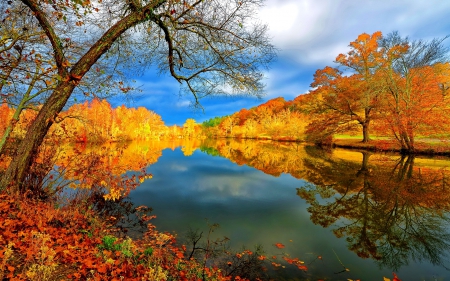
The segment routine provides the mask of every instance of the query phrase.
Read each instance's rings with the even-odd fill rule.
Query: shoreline
[[[434,140],[433,145],[429,142],[421,141],[416,141],[416,148],[414,152],[403,150],[400,148],[396,141],[390,140],[372,140],[367,143],[364,143],[359,140],[353,139],[334,139],[331,145],[333,147],[371,151],[377,152],[396,153],[403,155],[413,155],[436,156],[441,156],[450,157],[450,143],[446,143],[442,141],[438,144],[434,143],[437,140]]]

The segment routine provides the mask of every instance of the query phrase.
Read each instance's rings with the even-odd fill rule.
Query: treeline
[[[305,129],[308,123],[307,118],[301,109],[299,100],[290,101],[286,101],[281,96],[256,107],[249,109],[243,109],[229,116],[217,117],[210,119],[202,123],[204,134],[209,137],[230,137],[239,138],[262,139],[289,140],[299,141],[304,140],[305,134]]]
[[[192,119],[188,119],[182,127],[176,125],[172,126],[166,126],[159,115],[143,107],[133,108],[128,108],[123,105],[113,109],[106,100],[94,99],[89,102],[87,101],[81,104],[75,104],[55,117],[55,122],[51,128],[47,137],[49,139],[53,139],[64,140],[70,142],[83,142],[100,143],[108,141],[114,141],[162,139],[189,138],[200,134],[201,130],[199,125]],[[13,139],[22,139],[29,125],[36,116],[36,110],[24,110],[17,122],[11,122],[13,119],[14,110],[5,103],[2,103],[0,107],[0,135]],[[9,133],[8,126],[14,127]]]
[[[210,136],[246,138],[263,138],[283,140],[304,140],[317,143],[330,143],[335,134],[349,133],[362,135],[362,142],[369,142],[372,134],[395,139],[402,150],[414,152],[417,137],[445,138],[450,127],[449,112],[450,64],[448,60],[448,48],[443,45],[445,38],[428,41],[419,40],[413,41],[402,37],[395,32],[383,37],[382,32],[376,32],[371,35],[364,33],[349,45],[350,51],[345,54],[339,54],[336,58],[337,67],[327,66],[316,71],[309,93],[301,95],[292,101],[286,101],[282,98],[276,98],[249,110],[244,109],[229,116],[211,119],[203,124],[205,133]]]

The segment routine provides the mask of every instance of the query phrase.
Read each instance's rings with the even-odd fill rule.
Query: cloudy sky
[[[266,94],[261,101],[252,97],[240,98],[211,98],[200,100],[205,112],[196,111],[189,107],[190,101],[189,97],[179,95],[179,85],[173,78],[159,75],[150,71],[144,76],[137,79],[137,83],[143,91],[130,102],[126,103],[127,106],[143,106],[161,115],[166,125],[183,124],[187,118],[193,118],[200,123],[212,117],[229,115],[243,108],[250,108],[276,97],[283,97],[287,100],[291,100],[300,94],[308,92],[315,71],[328,65],[335,66],[333,62],[338,54],[348,52],[349,43],[355,40],[359,34],[380,31],[384,34],[397,30],[402,37],[407,36],[411,39],[430,39],[450,35],[450,1],[446,0],[266,0],[266,4],[259,12],[260,20],[268,24],[270,36],[274,45],[279,49],[278,57],[265,74]],[[450,46],[450,38],[445,44]]]

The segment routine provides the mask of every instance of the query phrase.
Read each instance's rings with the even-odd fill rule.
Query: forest
[[[285,154],[276,167],[263,165],[280,155],[261,154],[248,148],[221,150],[226,139],[252,139],[323,145],[345,145],[395,151],[410,155],[418,153],[448,153],[450,70],[444,38],[429,40],[411,40],[395,32],[385,35],[380,32],[359,35],[345,54],[336,54],[335,65],[315,71],[308,93],[300,93],[292,102],[278,97],[250,109],[244,108],[228,116],[218,116],[202,123],[190,118],[184,124],[167,126],[160,115],[144,107],[111,106],[108,99],[137,92],[127,75],[132,72],[145,72],[148,65],[153,64],[180,84],[183,93],[190,95],[198,107],[202,98],[217,95],[247,95],[259,97],[265,93],[261,74],[275,58],[277,52],[269,39],[266,26],[253,21],[250,15],[261,2],[250,0],[234,1],[66,0],[62,1],[14,0],[0,3],[0,201],[0,280],[268,280],[266,271],[282,269],[281,260],[303,272],[309,268],[298,258],[285,255],[281,258],[270,257],[258,249],[227,252],[219,259],[215,255],[223,241],[207,241],[208,248],[196,248],[195,243],[205,236],[194,237],[192,249],[178,243],[175,234],[159,232],[151,222],[150,207],[134,205],[127,200],[127,194],[153,176],[144,169],[159,159],[163,148],[153,141],[170,140],[188,156],[203,143],[204,151],[224,155],[241,164],[257,159],[251,166],[273,175],[287,172],[314,182],[318,178],[302,174],[297,167],[313,164],[300,161],[298,154]],[[322,188],[319,181],[318,188],[297,193],[315,208],[311,211],[320,224],[336,218],[321,218],[322,206],[312,198]],[[379,255],[368,245],[362,245],[361,255]],[[208,150],[207,141],[218,141],[216,148]],[[146,146],[133,146],[134,141],[148,142]],[[348,144],[347,136],[361,138]],[[284,244],[274,243],[276,249],[284,249]]]

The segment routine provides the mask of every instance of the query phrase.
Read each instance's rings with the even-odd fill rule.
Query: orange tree
[[[325,137],[334,133],[345,125],[351,125],[358,124],[362,127],[363,137],[363,142],[368,142],[370,138],[369,132],[370,124],[372,120],[379,103],[381,93],[382,93],[379,83],[377,83],[375,74],[382,65],[380,59],[380,53],[378,45],[378,41],[381,36],[381,32],[376,32],[371,35],[364,33],[358,36],[356,40],[350,43],[351,50],[346,54],[341,54],[337,56],[336,61],[339,65],[351,71],[351,75],[343,75],[340,70],[328,66],[321,70],[316,71],[311,87],[317,88],[310,93],[318,97],[313,101],[316,105],[315,113],[320,117],[315,119],[309,127],[309,134],[321,132],[319,137]],[[322,124],[326,124],[325,131],[323,127]]]
[[[415,146],[415,139],[418,134],[435,136],[446,132],[448,128],[448,109],[446,96],[449,66],[447,59],[448,49],[442,44],[446,38],[427,41],[411,41],[407,38],[402,38],[395,32],[388,35],[380,40],[385,65],[382,69],[382,75],[385,91],[385,95],[382,112],[384,117],[382,125],[391,131],[404,151],[414,152]]]
[[[262,93],[263,86],[261,82],[262,76],[260,69],[272,61],[275,52],[266,35],[266,27],[251,20],[255,10],[262,2],[257,0],[227,1],[208,0],[172,1],[165,0],[99,1],[53,1],[19,0],[25,6],[22,16],[34,19],[45,34],[45,47],[37,49],[52,54],[52,64],[55,68],[55,86],[46,100],[18,148],[17,155],[12,160],[0,182],[0,189],[8,187],[12,190],[21,190],[21,185],[46,134],[73,93],[81,87],[84,78],[96,70],[96,64],[102,61],[143,62],[147,65],[152,61],[158,61],[161,69],[166,71],[194,95],[195,103],[202,97],[212,94],[222,94],[243,93],[258,95]],[[128,92],[128,87],[117,85],[121,91]],[[7,3],[15,4],[18,0]]]

